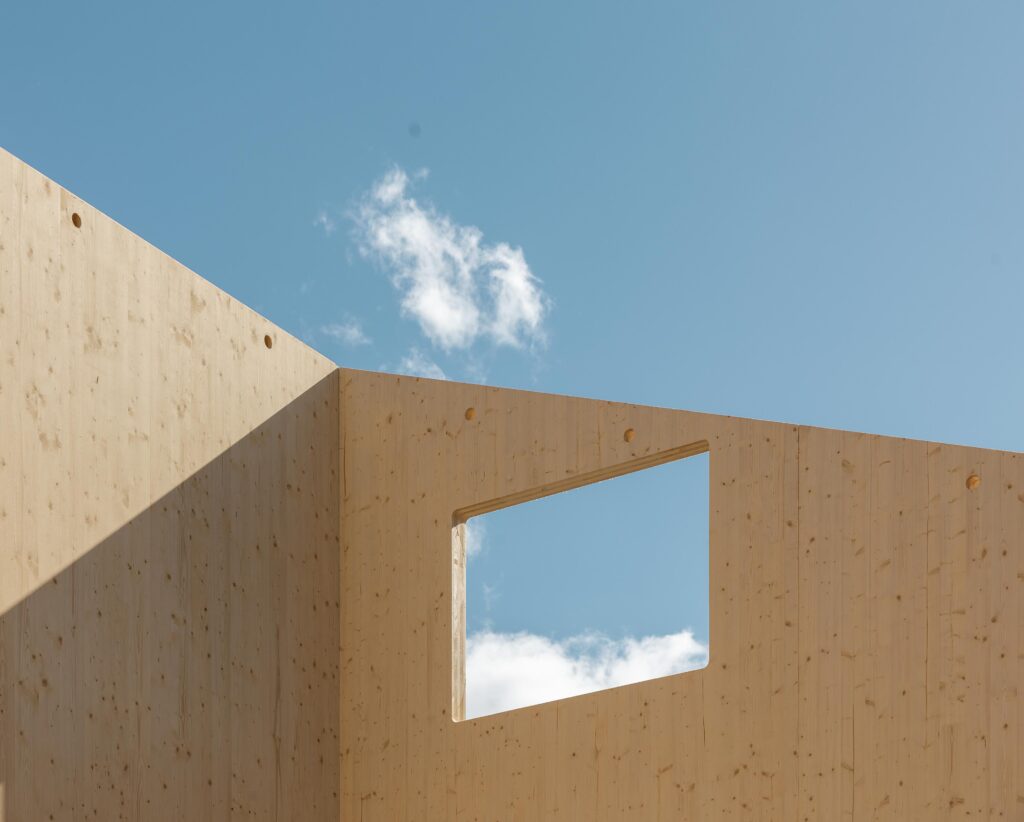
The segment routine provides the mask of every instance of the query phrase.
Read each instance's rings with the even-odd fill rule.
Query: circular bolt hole
[[[78,213],[73,213],[71,216],[71,220],[75,228],[81,228],[82,223],[82,219]]]
[[[966,483],[966,487],[970,490],[975,490],[980,486],[981,482],[981,477],[975,473],[971,473],[967,478]]]
[[[635,431],[632,427],[625,430],[623,437],[624,441],[628,443],[632,442],[635,436]]]
[[[468,407],[465,412],[464,416],[467,421],[470,421],[474,419],[476,415],[475,407]]]
[[[273,346],[273,338],[269,335],[264,335],[264,343],[267,349],[271,349]]]

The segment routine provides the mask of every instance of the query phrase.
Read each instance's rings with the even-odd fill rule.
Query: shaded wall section
[[[333,364],[13,158],[0,153],[0,822],[31,820],[587,820],[1010,820],[1024,811],[1024,458],[1014,454],[639,406],[337,369]],[[462,722],[464,565],[452,537],[460,517],[576,486],[660,459],[681,449],[710,456],[710,665],[698,671]],[[643,545],[618,560],[643,562]]]
[[[333,364],[16,159],[0,151],[0,787],[0,819],[337,819],[338,783],[339,498],[337,378]]]

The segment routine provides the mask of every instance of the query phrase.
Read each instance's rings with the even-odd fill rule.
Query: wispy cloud
[[[337,222],[326,210],[320,210],[313,222],[314,226],[322,229],[327,236],[331,235],[337,230]]]
[[[426,356],[418,348],[412,348],[402,360],[398,368],[399,373],[441,380],[446,380],[447,376],[439,365]]]
[[[338,340],[349,346],[355,347],[372,344],[372,340],[366,335],[360,323],[354,319],[347,319],[343,322],[328,324],[321,327],[321,333]]]
[[[501,593],[497,586],[493,586],[483,582],[482,589],[484,609],[485,613],[489,614],[493,609],[494,604],[500,599]]]
[[[446,352],[468,348],[481,339],[488,339],[496,344],[518,348],[543,343],[545,336],[544,322],[551,302],[527,264],[522,249],[505,243],[487,244],[479,228],[459,225],[429,204],[421,204],[409,195],[410,177],[397,167],[380,179],[363,199],[353,215],[360,252],[376,261],[389,273],[392,283],[400,291],[402,312],[415,319],[429,341]]]
[[[466,648],[467,692],[467,718],[476,717],[699,668],[707,664],[708,648],[687,631],[674,634],[615,640],[599,634],[583,634],[560,641],[530,633],[500,633],[485,631],[469,635]]]
[[[486,532],[486,526],[484,520],[480,518],[478,518],[464,522],[466,556],[470,559],[481,553],[484,547]]]

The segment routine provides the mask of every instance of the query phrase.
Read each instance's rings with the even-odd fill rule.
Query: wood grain
[[[333,364],[10,155],[0,151],[0,634],[0,819],[17,822],[37,820],[338,819],[338,613],[338,389]],[[271,350],[262,341],[267,332],[276,338]]]
[[[1024,816],[1024,461],[1019,454],[341,369],[10,155],[0,155],[0,820],[577,820],[1013,820]],[[466,517],[703,451],[710,459],[710,663],[707,669],[464,721],[464,521]]]
[[[1022,812],[1020,679],[1022,663],[1024,482],[1019,455],[860,434],[344,370],[340,384],[345,493],[342,515],[343,819],[762,819],[767,820],[1014,819]],[[710,452],[711,660],[699,671],[461,722],[464,625],[460,605],[463,564],[459,525],[465,516],[614,475],[619,469],[702,441]]]

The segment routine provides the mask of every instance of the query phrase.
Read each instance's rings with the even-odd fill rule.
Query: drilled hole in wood
[[[82,224],[81,216],[77,213],[73,213],[71,216],[71,220],[75,228],[80,228]]]
[[[966,483],[966,487],[970,490],[974,490],[978,488],[981,484],[981,480],[980,476],[975,473],[971,473],[967,478]]]
[[[264,335],[264,343],[267,349],[271,349],[273,346],[273,338],[269,335]]]
[[[464,415],[466,420],[470,421],[474,419],[476,415],[475,407],[468,407],[465,411]]]
[[[632,442],[635,436],[635,431],[632,427],[625,430],[623,437],[625,442],[629,443]]]

